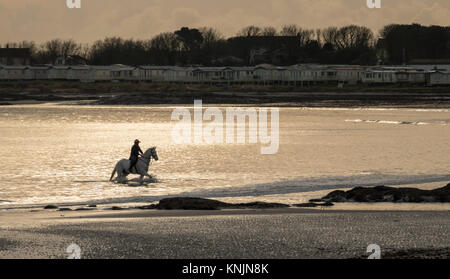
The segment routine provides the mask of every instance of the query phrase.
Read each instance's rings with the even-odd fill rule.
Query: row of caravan
[[[65,80],[89,82],[119,80],[134,80],[135,67],[94,66],[87,66],[83,65],[79,66],[0,66],[0,80]]]
[[[0,80],[64,80],[88,82],[107,81],[142,81],[165,82],[202,83],[245,83],[299,85],[305,85],[321,83],[332,83],[355,84],[359,83],[376,84],[395,84],[450,85],[450,68],[434,69],[430,70],[420,66],[410,67],[370,67],[343,65],[328,65],[306,64],[283,67],[263,64],[252,67],[188,67],[166,66],[144,66],[134,67],[123,65],[101,66],[90,66],[86,65],[74,66],[4,66],[0,65]]]
[[[432,70],[402,69],[384,68],[386,69],[367,70],[362,80],[363,83],[374,84],[410,84],[443,85],[450,85],[450,72],[442,70]]]

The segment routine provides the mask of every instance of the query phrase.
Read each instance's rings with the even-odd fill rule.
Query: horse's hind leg
[[[117,182],[121,184],[125,184],[126,182],[126,175],[127,175],[124,171],[124,170],[120,165],[117,169]]]
[[[126,174],[125,176],[122,169],[119,173],[118,171],[117,182],[121,184],[125,184],[126,182]]]

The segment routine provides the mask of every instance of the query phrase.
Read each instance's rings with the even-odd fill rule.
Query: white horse
[[[140,174],[140,183],[142,186],[144,176],[152,178],[148,173],[149,166],[153,157],[158,162],[158,156],[156,151],[156,147],[152,147],[147,150],[141,157],[139,157],[138,161],[135,166],[132,170],[132,174]],[[130,160],[125,159],[121,159],[116,165],[114,169],[110,178],[110,181],[112,181],[115,174],[117,171],[117,181],[120,183],[126,183],[126,177],[130,174],[129,172]]]

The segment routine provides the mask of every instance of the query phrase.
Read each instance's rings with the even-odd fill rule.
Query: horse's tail
[[[109,181],[113,181],[112,180],[116,172],[116,170],[117,166],[115,166],[112,173]]]

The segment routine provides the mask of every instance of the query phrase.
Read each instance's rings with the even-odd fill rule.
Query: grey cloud
[[[450,0],[382,0],[383,8],[378,10],[370,10],[365,5],[366,0],[230,0],[226,1],[210,0],[90,0],[82,0],[82,10],[70,10],[65,7],[65,0],[3,0],[0,4],[0,42],[28,40],[42,41],[54,38],[72,38],[82,42],[88,42],[108,36],[116,35],[128,38],[148,38],[161,32],[171,31],[182,26],[211,26],[217,28],[227,35],[233,35],[242,27],[251,24],[279,27],[284,24],[295,23],[308,28],[320,28],[333,25],[340,26],[351,24],[365,25],[377,31],[384,25],[390,23],[410,23],[450,25]]]

